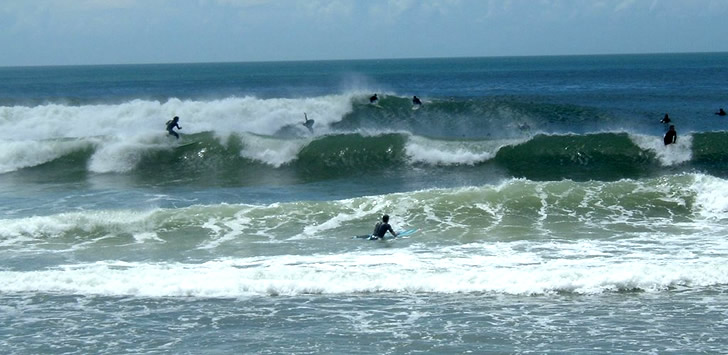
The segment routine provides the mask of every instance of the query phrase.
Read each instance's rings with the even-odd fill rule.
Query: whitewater
[[[0,282],[0,346],[7,353],[390,353],[724,353],[728,310],[728,216],[728,122],[713,112],[726,105],[723,84],[728,77],[728,55],[720,54],[424,59],[355,61],[0,68]],[[386,241],[361,240],[386,213],[395,230],[418,229],[411,235]],[[658,121],[668,111],[678,132],[677,143],[665,147],[661,138],[668,127]],[[166,134],[165,122],[180,116],[180,140]],[[304,114],[315,121],[312,132],[304,126]],[[423,106],[413,110],[412,95],[422,98]]]

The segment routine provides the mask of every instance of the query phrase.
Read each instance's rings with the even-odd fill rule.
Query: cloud
[[[335,16],[350,15],[354,10],[354,1],[342,1],[338,0],[334,1],[319,1],[307,0],[305,1],[301,1],[302,6],[311,14],[316,15],[321,15],[329,17]]]
[[[402,14],[410,10],[417,3],[413,0],[388,0],[382,4],[377,4],[371,5],[369,12],[376,18],[386,19],[390,22],[396,21]]]
[[[615,8],[615,12],[619,12],[625,10],[626,10],[633,6],[636,0],[622,0]]]
[[[229,6],[242,7],[244,8],[257,6],[272,3],[277,1],[275,0],[215,0],[216,3],[220,5],[225,5]]]
[[[660,0],[653,0],[651,4],[649,10],[651,11],[649,12],[653,12],[658,5],[659,1]]]
[[[425,11],[438,13],[442,15],[448,14],[451,10],[460,6],[462,0],[443,0],[441,1],[424,2],[422,6],[425,10]],[[506,1],[510,3],[510,0]]]
[[[390,10],[391,10],[396,14],[400,14],[409,10],[413,7],[414,1],[415,0],[389,0],[388,2],[388,6]]]
[[[110,8],[114,9],[123,8],[129,8],[134,7],[138,5],[138,0],[86,0],[82,1],[82,5],[91,8]]]

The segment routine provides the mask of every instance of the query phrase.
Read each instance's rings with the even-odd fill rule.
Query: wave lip
[[[96,146],[98,142],[91,140],[77,140],[55,140],[35,141],[31,140],[15,141],[0,141],[0,174],[37,166],[54,161],[66,156],[86,151]]]

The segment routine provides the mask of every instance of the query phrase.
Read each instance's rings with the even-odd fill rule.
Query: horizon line
[[[625,56],[664,55],[712,54],[721,54],[728,53],[728,51],[687,51],[683,52],[647,52],[607,53],[585,54],[536,54],[514,55],[472,56],[460,56],[402,57],[378,58],[350,58],[328,59],[291,59],[269,60],[215,61],[163,62],[110,63],[78,64],[41,64],[19,65],[0,65],[0,68],[32,68],[55,67],[107,66],[130,66],[175,65],[206,64],[229,64],[282,63],[325,62],[366,61],[385,61],[408,60],[439,59],[465,59],[488,58],[528,58],[551,57],[588,57]]]

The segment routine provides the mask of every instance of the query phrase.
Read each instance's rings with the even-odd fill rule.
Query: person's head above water
[[[384,216],[383,214],[382,221],[386,223],[387,223],[389,219],[389,217],[386,213]]]

